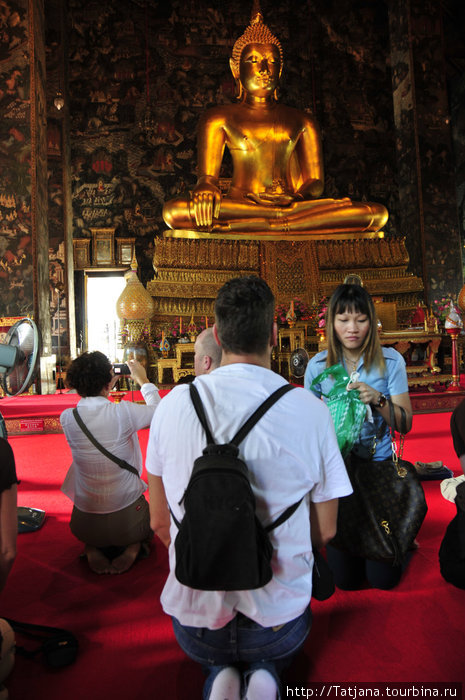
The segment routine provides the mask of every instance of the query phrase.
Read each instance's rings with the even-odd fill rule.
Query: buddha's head
[[[233,47],[230,65],[233,76],[240,85],[240,97],[243,89],[260,97],[265,97],[269,94],[274,95],[281,75],[283,64],[283,54],[282,47],[279,41],[264,23],[262,14],[257,11],[243,34],[238,38]]]

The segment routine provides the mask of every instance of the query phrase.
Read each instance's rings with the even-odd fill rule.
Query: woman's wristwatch
[[[382,393],[380,393],[379,396],[377,403],[373,404],[376,408],[380,408],[384,407],[387,401],[387,397]]]

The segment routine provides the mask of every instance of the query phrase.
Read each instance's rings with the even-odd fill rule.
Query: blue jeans
[[[234,665],[243,673],[245,679],[253,670],[266,669],[271,673],[280,688],[280,675],[290,663],[307,638],[311,625],[312,614],[309,606],[301,616],[278,627],[266,628],[238,613],[227,625],[220,629],[212,630],[205,628],[182,626],[176,618],[172,618],[174,632],[179,645],[190,658],[201,664],[207,676],[203,691],[204,700],[208,699],[214,679],[223,668]]]
[[[367,580],[371,587],[383,590],[389,590],[395,587],[400,581],[402,574],[410,559],[411,553],[407,555],[402,565],[393,566],[388,562],[370,560],[355,556],[330,545],[326,545],[326,555],[328,563],[333,572],[336,586],[343,590],[361,590]]]

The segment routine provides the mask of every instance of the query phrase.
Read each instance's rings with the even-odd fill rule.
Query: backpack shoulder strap
[[[273,405],[285,394],[296,387],[290,384],[285,384],[279,388],[274,392],[259,406],[233,438],[230,442],[237,446],[246,436],[258,421],[268,410]],[[290,506],[273,522],[264,529],[269,532],[285,522],[297,509],[300,504],[302,499]]]
[[[295,388],[292,384],[285,384],[274,392],[260,405],[239,430],[230,442],[236,446],[243,440],[253,427],[272,405],[278,401],[284,394]],[[190,395],[199,420],[205,431],[208,443],[213,444],[215,443],[208,425],[203,405],[200,398],[198,391],[194,384],[190,382],[189,387]],[[284,522],[296,511],[302,500],[301,498],[299,501],[290,506],[272,523],[265,528],[267,532],[273,530]],[[170,513],[179,529],[179,524],[177,520],[174,516],[170,507]]]
[[[267,411],[275,403],[286,393],[295,387],[290,384],[285,384],[270,395],[255,411],[243,425],[236,434],[229,442],[237,446],[246,436],[258,421]],[[190,383],[189,387],[191,399],[193,403],[198,417],[206,433],[208,444],[216,444],[208,425],[203,405],[200,398],[198,391],[194,383]]]
[[[215,440],[214,440],[208,425],[203,405],[198,391],[195,385],[191,382],[189,385],[190,396],[194,406],[196,412],[200,422],[206,434],[207,440],[207,444],[215,444]]]
[[[117,464],[122,468],[127,470],[133,473],[139,477],[139,473],[137,469],[124,460],[121,459],[114,455],[104,448],[90,432],[80,416],[76,408],[73,408],[73,414],[75,419],[81,429],[88,438],[97,449],[109,459]]]
[[[273,522],[264,528],[268,533],[286,521],[296,511],[303,499],[301,499],[295,503],[290,506]]]
[[[285,384],[274,392],[260,405],[239,430],[230,442],[237,446],[246,436],[258,421],[268,410],[275,403],[286,393],[295,388],[292,384]]]

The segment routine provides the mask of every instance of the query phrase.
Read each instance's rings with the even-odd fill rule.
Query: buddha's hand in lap
[[[284,193],[279,194],[266,192],[256,193],[250,192],[245,197],[258,204],[272,207],[273,206],[287,207],[297,200],[302,200],[301,196]]]
[[[200,229],[211,230],[214,219],[218,219],[221,201],[221,194],[219,188],[211,184],[204,183],[194,188],[191,200],[191,208],[197,227]]]

